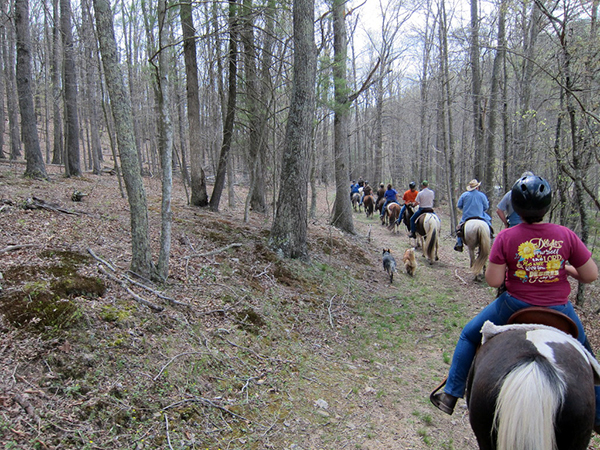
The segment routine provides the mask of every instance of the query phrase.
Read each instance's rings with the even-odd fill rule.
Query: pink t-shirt
[[[549,306],[565,304],[570,293],[570,286],[565,268],[567,261],[576,268],[581,266],[589,260],[591,253],[575,233],[567,228],[556,224],[546,223],[527,224],[523,223],[514,227],[502,230],[495,239],[489,257],[490,262],[497,264],[506,264],[507,268],[505,282],[508,292],[516,298],[536,306]]]

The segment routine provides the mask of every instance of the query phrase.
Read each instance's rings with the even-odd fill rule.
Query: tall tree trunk
[[[65,163],[65,170],[66,176],[81,176],[79,142],[79,124],[77,106],[77,83],[71,23],[71,13],[70,0],[60,0],[61,20],[61,27],[64,57],[63,63],[64,67],[65,117],[65,123],[67,132],[66,141],[66,151],[67,157]]]
[[[0,99],[3,99],[0,102],[0,159],[6,159],[6,155],[4,152],[4,143],[5,123],[6,117],[5,102],[4,102],[6,87],[5,78],[4,74],[5,74],[4,68],[5,64],[3,53],[0,48]],[[4,20],[0,18],[0,42],[6,42]],[[4,6],[2,1],[0,8],[0,14],[4,14]]]
[[[51,74],[52,86],[53,116],[53,131],[52,164],[62,164],[64,153],[64,142],[62,118],[60,105],[62,100],[62,94],[60,72],[60,27],[59,4],[58,0],[53,0],[54,23],[52,29],[53,33],[52,46],[51,66],[50,70]]]
[[[497,48],[492,70],[488,119],[488,125],[486,131],[486,159],[485,176],[488,195],[493,192],[495,167],[494,168],[495,159],[495,144],[497,109],[500,87],[500,79],[506,52],[505,25],[506,7],[506,0],[502,0],[499,7]]]
[[[294,80],[292,96],[286,132],[285,146],[283,156],[280,187],[277,208],[270,237],[271,245],[286,257],[297,258],[306,258],[308,254],[307,241],[308,183],[309,149],[312,139],[312,130],[313,126],[316,70],[316,47],[314,41],[314,0],[294,0],[293,5],[294,39]]]
[[[17,52],[16,79],[21,117],[21,127],[26,160],[25,176],[35,178],[47,178],[46,172],[37,132],[37,124],[33,98],[31,68],[31,45],[29,23],[29,0],[15,0],[15,21]]]
[[[334,108],[334,144],[335,166],[336,196],[333,215],[331,221],[334,226],[353,235],[354,230],[349,192],[349,157],[348,134],[349,107],[346,74],[347,45],[345,16],[346,4],[343,0],[333,0],[332,4],[334,37],[334,61],[333,70],[335,103]]]
[[[211,210],[218,211],[220,201],[225,182],[227,163],[232,143],[237,93],[236,85],[237,79],[237,36],[238,32],[237,15],[237,7],[236,0],[229,0],[229,20],[230,32],[228,62],[229,67],[228,96],[225,119],[223,127],[223,140],[220,153],[215,181],[213,192],[209,203]]]
[[[93,24],[91,13],[91,3],[87,0],[82,0],[82,27],[84,31],[85,65],[86,83],[88,87],[88,94],[87,110],[89,118],[90,130],[90,140],[92,164],[92,170],[95,175],[101,175],[101,169],[100,162],[103,158],[98,126],[99,121],[98,102],[98,87],[97,85],[98,75],[95,55],[97,54],[96,40],[94,39]]]
[[[132,238],[132,271],[149,278],[157,278],[151,255],[148,220],[148,212],[146,196],[140,169],[140,164],[135,146],[135,139],[133,133],[133,125],[132,110],[120,67],[118,57],[117,46],[114,33],[113,14],[108,0],[93,0],[97,30],[106,82],[110,98],[122,169],[130,207],[130,211]]]
[[[22,153],[21,149],[22,145],[19,127],[19,105],[17,92],[15,68],[15,54],[14,50],[16,46],[13,27],[10,25],[4,29],[6,39],[0,40],[0,44],[2,47],[3,59],[5,64],[4,71],[4,75],[6,80],[7,98],[7,105],[9,124],[9,144],[10,146],[9,157],[12,161],[18,159]]]
[[[480,56],[479,33],[479,25],[478,4],[479,0],[470,0],[471,4],[470,50],[471,78],[471,90],[473,110],[474,144],[475,151],[474,170],[474,177],[482,181],[483,186],[487,186],[491,180],[483,180],[485,171],[485,166],[486,162],[485,158],[483,133],[484,133],[481,90]]]
[[[195,28],[193,22],[191,0],[183,0],[180,5],[180,16],[183,35],[183,50],[185,62],[187,102],[187,116],[189,124],[190,167],[191,183],[191,196],[190,203],[195,206],[203,207],[208,205],[208,199],[205,174],[202,166],[203,162],[203,152],[202,148],[203,142],[201,131],[198,73],[195,34]]]
[[[249,164],[251,168],[250,193],[250,204],[253,210],[262,213],[266,212],[266,199],[264,185],[264,154],[266,150],[266,107],[269,99],[260,96],[265,91],[260,89],[257,65],[257,54],[254,33],[253,9],[251,0],[244,0],[243,5],[241,40],[244,47],[244,61],[246,88],[246,93],[249,134]]]
[[[452,99],[451,95],[448,47],[448,35],[447,16],[445,8],[445,0],[439,1],[439,27],[440,59],[442,79],[441,88],[442,86],[441,104],[443,144],[443,148],[447,167],[447,186],[450,210],[450,232],[454,236],[457,223],[456,203],[455,190],[456,185],[455,174],[455,158],[452,113]]]
[[[171,245],[172,213],[171,203],[172,197],[172,165],[173,143],[173,127],[170,112],[169,80],[167,76],[169,56],[167,52],[169,48],[166,41],[167,13],[166,0],[158,0],[158,17],[159,23],[158,30],[158,67],[155,67],[156,86],[159,114],[159,146],[161,158],[162,180],[161,227],[160,251],[158,263],[158,274],[164,280],[168,277],[169,269],[169,261]]]

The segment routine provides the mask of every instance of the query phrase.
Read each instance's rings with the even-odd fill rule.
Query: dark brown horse
[[[483,343],[474,360],[467,383],[467,400],[470,422],[481,450],[547,449],[552,450],[585,450],[590,440],[595,416],[594,381],[598,381],[600,367],[595,359],[577,340],[565,333],[551,327],[540,325],[519,325],[497,326],[488,321],[482,327]]]
[[[363,204],[367,219],[373,215],[374,209],[374,203],[375,203],[374,199],[372,195],[366,195],[363,199]]]

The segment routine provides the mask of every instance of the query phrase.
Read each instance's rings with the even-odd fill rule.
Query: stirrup
[[[458,399],[451,395],[444,392],[436,393],[448,382],[446,377],[442,382],[430,395],[430,400],[432,404],[443,412],[449,415],[453,415],[454,408]],[[444,400],[449,399],[451,404],[449,404]]]

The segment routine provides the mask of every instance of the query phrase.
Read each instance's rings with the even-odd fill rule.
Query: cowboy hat
[[[481,183],[476,179],[472,179],[468,184],[466,188],[468,192],[469,191],[472,191],[478,188],[479,187]]]

